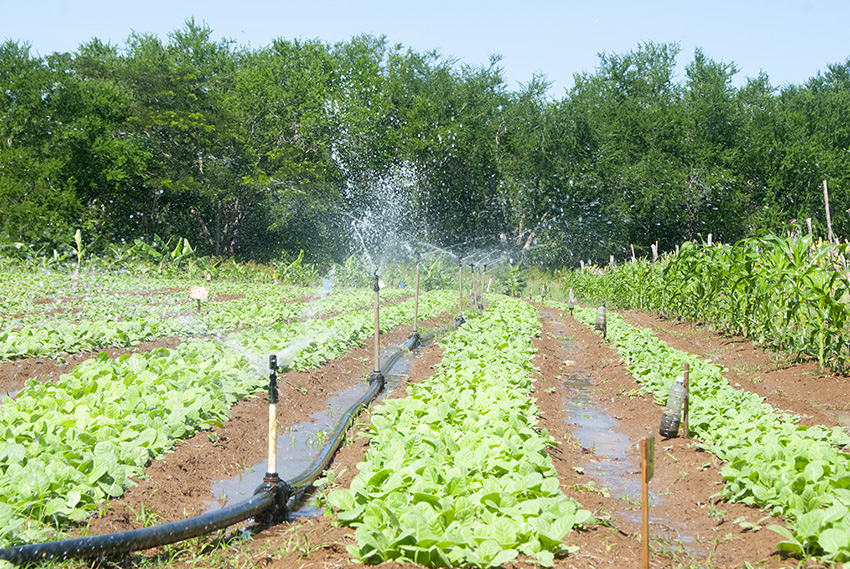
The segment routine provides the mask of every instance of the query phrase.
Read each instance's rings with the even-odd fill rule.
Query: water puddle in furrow
[[[625,521],[641,524],[640,504],[641,500],[641,488],[639,456],[636,444],[632,443],[627,435],[618,431],[619,424],[599,405],[594,396],[594,387],[588,374],[582,370],[576,370],[560,377],[568,394],[564,399],[564,407],[568,415],[567,420],[573,426],[572,435],[583,448],[591,449],[595,458],[589,458],[585,464],[580,465],[584,470],[584,474],[600,486],[609,490],[611,496],[622,499],[625,503],[634,505],[632,509],[624,507],[619,514]],[[658,513],[662,510],[663,497],[650,491],[650,523],[664,529],[663,534],[667,537],[680,542],[689,553],[707,554],[697,546],[695,537],[680,534],[674,529],[676,522]],[[567,332],[550,312],[541,311],[541,317],[549,321],[553,328],[552,332],[558,337],[561,350],[558,356],[562,361],[569,360],[578,347],[572,340],[565,339]]]
[[[369,388],[365,381],[360,385],[356,385],[329,397],[326,409],[313,414],[311,420],[301,422],[287,428],[277,437],[276,452],[278,474],[282,480],[289,480],[307,470],[327,443],[326,434],[336,427],[341,417]],[[216,499],[205,501],[206,512],[217,510],[227,504],[236,503],[251,497],[256,489],[262,482],[268,467],[268,462],[266,458],[261,462],[244,470],[233,478],[213,482],[212,492]],[[386,394],[403,383],[412,368],[416,354],[415,350],[403,354],[385,375],[385,389],[378,397],[378,401]],[[318,503],[314,492],[309,492],[295,506],[289,515],[316,517],[323,513],[324,507]],[[396,352],[397,348],[389,348],[382,351],[381,362],[382,367],[389,356]]]

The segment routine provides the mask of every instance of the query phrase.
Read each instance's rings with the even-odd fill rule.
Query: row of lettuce
[[[619,315],[608,312],[607,338],[621,354],[631,374],[660,404],[665,402],[668,388],[682,372],[685,363],[690,364],[690,429],[703,448],[726,462],[721,472],[724,483],[721,495],[728,500],[763,507],[773,514],[784,516],[787,527],[778,525],[768,526],[784,537],[777,548],[801,555],[815,555],[826,561],[850,561],[850,468],[847,451],[850,439],[841,428],[809,427],[799,425],[797,417],[775,410],[760,397],[748,391],[735,389],[722,376],[723,368],[692,354],[676,350],[659,340],[648,330],[631,327]],[[576,308],[575,316],[589,326],[595,326],[596,312],[593,308]]]
[[[31,380],[15,399],[6,398],[0,406],[0,547],[45,539],[48,530],[87,518],[105,499],[121,495],[128,485],[130,477],[142,474],[147,463],[171,448],[174,442],[227,419],[232,403],[266,386],[268,354],[276,354],[283,368],[304,369],[323,363],[366,339],[373,333],[374,319],[370,311],[349,312],[330,319],[287,322],[241,331],[216,339],[193,338],[176,347],[110,358],[104,354],[80,364],[53,384]],[[433,291],[421,296],[418,315],[424,320],[452,310],[458,300],[453,292]],[[413,319],[413,298],[381,309],[381,330],[386,332]]]
[[[189,285],[186,281],[160,281],[154,289],[111,288],[114,292],[106,292],[100,287],[77,290],[74,296],[57,298],[54,303],[48,299],[38,305],[42,311],[2,318],[0,330],[0,362],[29,357],[54,357],[62,354],[112,347],[125,347],[157,338],[223,334],[236,329],[267,326],[280,322],[313,317],[320,314],[344,313],[369,305],[373,300],[373,292],[363,289],[350,289],[327,291],[292,286],[215,284],[210,285],[210,298],[229,298],[219,302],[204,302],[200,313],[188,295]],[[404,289],[384,290],[381,296],[383,303],[392,302],[411,293]],[[40,294],[38,286],[29,285],[26,296],[31,299]],[[139,287],[138,279],[123,279]],[[24,289],[23,283],[16,287],[11,288]],[[311,297],[303,302],[295,299]]]
[[[572,288],[578,297],[593,302],[607,301],[609,305],[652,311],[672,317],[702,322],[731,334],[741,335],[806,358],[816,359],[820,366],[843,372],[847,370],[850,357],[850,337],[847,333],[850,311],[850,278],[847,271],[850,244],[839,245],[815,241],[809,236],[785,238],[767,235],[731,244],[712,245],[685,243],[677,254],[656,263],[641,260],[601,271],[571,271],[563,274],[561,281],[566,288]]]
[[[367,564],[389,560],[410,561],[432,567],[499,566],[524,555],[545,566],[552,566],[555,556],[575,550],[561,541],[574,526],[589,522],[591,514],[563,494],[547,448],[555,443],[547,432],[536,427],[538,410],[531,397],[534,349],[531,339],[540,332],[536,310],[524,302],[503,297],[495,300],[482,316],[469,321],[442,342],[444,357],[436,375],[421,383],[409,385],[406,398],[387,400],[373,411],[369,449],[350,488],[335,490],[327,497],[343,523],[356,527],[357,546],[349,546],[349,553]]]

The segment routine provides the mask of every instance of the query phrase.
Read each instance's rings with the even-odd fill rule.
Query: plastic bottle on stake
[[[684,378],[679,376],[668,391],[668,398],[663,413],[659,430],[659,434],[667,438],[672,438],[678,436],[679,425],[681,420],[682,407],[687,393],[684,384]]]

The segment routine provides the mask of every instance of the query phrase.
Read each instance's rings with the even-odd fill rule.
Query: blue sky
[[[123,0],[0,0],[0,39],[27,42],[35,54],[45,55],[57,51],[73,51],[93,36],[121,47],[132,31],[155,34],[164,40],[190,16],[210,27],[216,40],[227,37],[244,46],[263,47],[277,37],[319,39],[330,43],[346,40],[360,32],[386,36],[391,44],[400,43],[419,51],[436,50],[473,65],[486,65],[490,54],[501,54],[503,73],[511,89],[528,81],[536,71],[545,73],[553,84],[550,94],[558,99],[573,83],[573,73],[595,71],[599,52],[622,53],[635,49],[640,42],[679,42],[678,78],[698,46],[712,59],[734,63],[741,69],[734,83],[740,85],[763,70],[774,85],[801,84],[831,63],[844,63],[850,56],[850,1],[844,0],[704,0],[502,1],[432,0],[428,1],[256,0],[170,0],[127,1]]]

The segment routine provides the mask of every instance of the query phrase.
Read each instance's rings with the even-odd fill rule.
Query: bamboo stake
[[[413,332],[418,334],[418,314],[419,302],[420,280],[420,265],[419,256],[417,252],[416,278],[415,279],[415,294],[414,315]]]
[[[377,272],[377,270],[374,277],[374,366],[373,370],[376,374],[380,374],[380,319],[379,315],[380,297],[380,284]]]
[[[834,238],[831,221],[831,216],[829,203],[829,199],[828,188],[826,178],[823,181],[823,188],[825,207],[826,216],[828,233],[828,240],[831,245],[834,241]]]
[[[276,465],[276,406],[279,399],[277,381],[277,358],[275,354],[269,355],[269,382],[268,389],[269,411],[268,438],[268,460],[266,478],[268,480],[274,480],[278,479],[278,475]]]
[[[459,268],[459,281],[458,279],[459,287],[459,317],[463,318],[463,284],[462,273],[463,269],[462,262],[459,260],[458,264]]]
[[[640,440],[641,470],[641,514],[642,519],[641,528],[642,568],[649,569],[649,505],[648,484],[653,475],[654,467],[654,457],[650,456],[654,451],[654,437],[648,437]]]
[[[683,408],[683,422],[684,438],[689,438],[689,363],[684,363],[684,380],[685,396]]]

